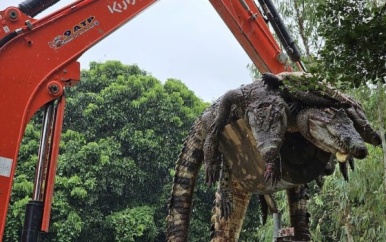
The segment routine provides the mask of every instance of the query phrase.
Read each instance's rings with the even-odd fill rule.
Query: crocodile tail
[[[213,214],[211,220],[212,223],[211,228],[211,242],[238,242],[240,234],[244,219],[249,203],[251,197],[251,193],[247,192],[234,178],[233,181],[233,197],[233,210],[231,216],[228,218],[222,217],[221,212],[220,206],[221,202],[221,193],[217,190],[216,195],[215,206],[212,211]]]
[[[295,233],[295,239],[302,241],[311,241],[311,234],[309,228],[309,219],[310,215],[307,211],[307,204],[308,196],[305,192],[305,187],[306,186],[302,185],[294,188],[287,189],[287,194],[289,206],[290,218],[291,226],[294,227]]]
[[[203,136],[201,131],[199,128],[201,123],[199,119],[192,127],[187,138],[185,140],[183,147],[176,164],[171,196],[169,200],[168,215],[166,219],[167,223],[167,241],[180,242],[187,242],[189,221],[192,206],[192,198],[197,176],[203,161]]]

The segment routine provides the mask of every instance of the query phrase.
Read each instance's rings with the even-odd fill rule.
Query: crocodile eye
[[[259,105],[258,108],[266,108],[272,105],[269,103],[263,103]]]
[[[278,106],[281,110],[282,109],[286,107],[285,106],[283,103],[279,103]]]

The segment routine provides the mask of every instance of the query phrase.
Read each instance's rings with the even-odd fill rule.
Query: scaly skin
[[[309,230],[309,219],[310,215],[307,211],[307,204],[308,196],[305,192],[305,188],[303,184],[295,188],[287,189],[287,195],[289,208],[290,220],[291,226],[294,227],[295,236],[294,241],[311,241],[311,234]]]
[[[355,128],[352,121],[348,117],[343,109],[336,110],[331,108],[320,109],[313,108],[305,109],[299,112],[297,116],[297,125],[301,134],[309,141],[325,151],[334,154],[338,152],[341,154],[350,156],[359,159],[364,159],[367,155],[367,148],[362,138]],[[346,161],[347,158],[341,161]]]
[[[188,136],[185,141],[176,165],[171,197],[169,200],[169,210],[167,218],[167,235],[168,241],[179,242],[183,242],[187,241],[187,237],[190,213],[191,213],[192,197],[194,190],[196,180],[198,173],[203,161],[203,151],[202,149],[204,141],[204,130],[202,130],[202,119],[198,119],[191,129]]]
[[[249,85],[227,92],[218,102],[216,107],[217,111],[206,140],[204,147],[204,152],[206,168],[206,183],[211,184],[218,180],[218,168],[220,164],[218,146],[220,134],[223,129],[228,122],[231,115],[232,107],[236,106],[243,114],[237,117],[242,118],[243,115],[248,120],[260,151],[266,163],[265,172],[265,180],[272,179],[272,185],[274,185],[281,179],[280,168],[280,158],[278,155],[284,133],[287,129],[289,116],[288,109],[291,110],[292,115],[296,115],[299,110],[309,107],[328,107],[345,108],[346,113],[354,123],[356,129],[366,142],[376,145],[381,143],[380,138],[376,131],[371,127],[364,113],[362,106],[356,101],[350,97],[336,90],[327,83],[317,82],[320,87],[323,83],[323,88],[305,90],[301,90],[302,84],[306,84],[312,75],[301,72],[290,73],[285,72],[277,75],[266,73],[261,80]],[[293,80],[293,86],[289,86],[283,80]],[[283,99],[288,103],[290,103],[289,107],[284,103]],[[362,152],[362,156],[366,155]]]
[[[238,118],[246,118],[253,129],[253,137],[266,137],[272,124],[269,123],[271,115],[265,115],[271,110],[281,106],[285,115],[279,115],[279,119],[272,123],[280,124],[277,134],[281,134],[287,121],[295,117],[287,117],[286,105],[275,91],[269,90],[273,87],[257,82],[228,93],[205,112],[192,128],[197,135],[189,135],[184,147],[194,147],[195,151],[202,150],[206,161],[206,179],[209,184],[216,181],[218,175],[217,170],[221,163],[221,154],[218,150],[219,134],[227,123]],[[193,189],[195,180],[203,158],[196,159],[190,148],[187,150],[183,150],[177,163],[175,181],[173,188],[168,217],[168,241],[187,241],[187,233]],[[215,217],[221,218],[231,211],[236,211],[238,215],[242,215],[240,219],[232,220],[232,216],[227,215],[229,219],[219,219],[214,221],[222,221],[226,224],[218,224],[222,228],[232,227],[235,234],[228,234],[227,239],[237,238],[242,225],[243,213],[247,205],[248,196],[241,192],[237,195],[243,197],[241,205],[236,203],[235,194],[230,191],[229,184],[227,189],[220,191],[217,196],[217,206],[221,209],[215,209]],[[365,141],[377,144],[379,136],[373,129],[368,130],[369,125],[364,115],[362,116],[357,106],[350,112],[346,100],[344,103],[345,111],[354,122],[355,129],[363,129],[358,131],[362,136],[370,136]],[[274,145],[274,149],[278,149],[283,143],[283,137],[279,135],[279,141]],[[351,153],[363,157],[363,152],[359,149]],[[278,150],[273,156],[271,152],[266,152],[269,157],[278,157]],[[321,106],[331,98],[323,96]],[[225,233],[214,233],[214,239],[220,239],[218,235]],[[298,210],[298,214],[306,214],[306,210]],[[276,173],[272,180],[280,180]],[[339,99],[335,104],[330,106],[339,107]],[[294,230],[301,231],[307,230],[301,227]],[[303,104],[296,110],[300,111],[304,108]],[[321,150],[315,146],[309,150]],[[324,158],[325,166],[330,158]],[[264,152],[263,147],[258,147],[260,152]],[[265,112],[259,112],[259,108],[265,109]],[[266,97],[258,100],[258,95]],[[288,130],[297,130],[287,126]],[[304,203],[298,199],[296,203]],[[317,176],[324,175],[321,171]],[[293,190],[296,186],[287,188]],[[271,95],[266,96],[268,90]],[[188,178],[182,180],[178,177]],[[310,154],[307,158],[314,157]],[[270,159],[266,159],[268,165]],[[259,113],[263,114],[260,119]],[[366,134],[369,130],[371,135]],[[281,156],[287,157],[285,154]]]
[[[328,153],[339,154],[339,157],[345,157],[341,162],[346,162],[348,157],[352,157],[362,159],[367,156],[367,149],[363,140],[355,129],[351,120],[350,120],[342,109],[338,110],[330,108],[307,108],[300,111],[296,116],[296,123],[301,135],[314,145]],[[251,182],[249,177],[254,177],[258,178],[260,174],[251,172],[253,169],[250,163],[255,163],[257,158],[250,160],[237,160],[238,163],[234,163],[231,159],[227,160],[228,164],[227,165],[232,168],[228,171],[238,174],[236,178],[240,180],[240,181],[248,191],[261,193],[264,192],[273,192],[276,190],[268,191],[264,191],[261,186],[255,182]],[[226,187],[222,188],[226,183],[220,180],[220,190],[224,190],[228,192],[229,188]],[[287,153],[292,151],[281,152],[282,159],[290,159]],[[228,211],[231,210],[227,207],[223,207],[225,217],[229,216]],[[289,142],[293,145],[300,142],[299,140],[295,141]],[[224,204],[231,204],[230,200],[223,203]],[[239,174],[239,171],[245,171],[243,174]],[[321,174],[313,174],[315,177]],[[260,151],[258,145],[256,150]],[[299,154],[307,152],[306,150]],[[230,195],[222,197],[231,197]],[[255,181],[260,182],[257,178]],[[299,156],[295,154],[295,157]]]
[[[172,195],[170,202],[168,219],[168,229],[167,231],[168,241],[187,241],[187,234],[191,204],[194,186],[198,171],[202,161],[202,154],[201,149],[205,135],[205,129],[199,128],[204,126],[202,118],[196,122],[184,144],[184,147],[181,153],[177,164]],[[245,211],[249,201],[250,193],[245,191],[236,180],[232,180],[228,171],[224,170],[221,174],[221,184],[232,182],[232,191],[227,190],[225,193],[220,186],[216,195],[216,205],[215,214],[213,218],[215,231],[212,235],[214,241],[237,241],[241,229]],[[283,149],[286,153],[282,155],[286,167],[295,165],[294,170],[299,164],[306,168],[305,164],[309,159],[294,162],[288,158],[295,157],[291,152],[302,154],[301,158],[307,157],[307,154],[313,155],[312,159],[317,160],[328,160],[328,155],[321,151],[317,152],[308,152],[312,149],[301,136],[294,134],[288,134],[285,140],[290,141],[284,144]],[[230,210],[234,216],[230,216],[223,213],[230,214]],[[227,206],[228,210],[220,209]],[[224,194],[229,197],[224,199]],[[302,183],[306,181],[297,181]],[[295,140],[292,136],[296,136]],[[231,198],[231,203],[228,202]]]
[[[218,180],[220,161],[220,153],[218,150],[218,146],[221,133],[225,126],[232,119],[244,118],[248,121],[260,152],[266,164],[265,171],[265,180],[271,179],[273,186],[280,180],[280,161],[279,152],[288,123],[289,109],[287,105],[279,95],[279,91],[271,89],[264,78],[242,87],[229,91],[216,102],[212,109],[215,109],[214,114],[214,118],[210,126],[210,131],[208,132],[204,146],[204,155],[206,175],[206,182],[210,185]]]
[[[294,201],[291,196],[298,188],[299,184],[307,183],[318,177],[318,174],[324,174],[324,169],[330,160],[330,154],[320,149],[306,140],[297,132],[295,133],[287,133],[281,150],[283,169],[283,180],[287,185],[287,193],[293,204],[290,210],[290,214],[302,218],[308,218],[309,215],[306,209],[306,195]],[[251,192],[248,192],[235,176],[231,174],[225,176],[231,177],[230,184],[232,184],[232,193],[242,194],[245,198],[242,200],[233,199],[230,203],[232,204],[232,213],[227,215],[221,209],[222,204],[229,206],[229,202],[221,200],[224,199],[220,188],[223,183],[221,178],[216,196],[216,206],[215,213],[212,217],[212,221],[215,225],[212,224],[212,242],[219,241],[238,241],[243,222],[244,217],[242,216],[248,205]],[[297,239],[309,237],[311,236],[309,229],[307,220],[303,220],[299,221],[291,220],[291,224],[295,229]],[[262,202],[273,199],[270,194],[262,193],[266,196],[259,196],[259,198],[265,197]],[[270,205],[271,212],[278,212],[276,205]],[[310,175],[306,179],[300,176],[302,174],[306,174]],[[266,215],[267,208],[263,212],[263,220]],[[229,232],[229,229],[222,228],[233,228],[233,234]],[[224,197],[234,197],[235,195],[228,196]],[[271,201],[270,204],[275,203],[275,201]],[[224,149],[229,149],[229,147],[224,147]],[[216,232],[218,228],[221,232]],[[307,240],[298,240],[302,242]],[[250,187],[247,188],[250,191]],[[286,187],[282,187],[284,190]]]
[[[353,124],[356,129],[365,142],[371,144],[375,146],[381,145],[382,141],[380,136],[377,131],[372,128],[366,116],[362,106],[359,102],[357,105],[346,108],[345,107],[345,111],[348,116],[353,122]],[[351,97],[348,98],[352,99]]]
[[[270,87],[273,89],[280,89],[281,95],[292,106],[294,101],[297,107],[295,109],[299,110],[303,107],[328,107],[343,108],[348,116],[353,122],[354,126],[365,142],[377,146],[381,144],[381,139],[379,135],[371,126],[360,103],[350,96],[337,90],[330,84],[324,81],[317,81],[318,86],[316,89],[315,84],[311,84],[309,90],[300,90],[296,87],[307,86],[310,79],[313,78],[312,74],[301,72],[283,72],[276,75],[269,73],[265,73],[267,83],[271,83]]]
[[[218,176],[220,171],[221,158],[221,154],[218,149],[219,136],[225,125],[234,120],[242,118],[248,119],[257,143],[257,145],[267,166],[265,178],[267,180],[271,179],[274,185],[280,178],[280,172],[274,167],[278,167],[277,162],[280,162],[279,153],[287,126],[288,107],[281,97],[277,95],[278,91],[272,91],[263,80],[258,80],[250,84],[228,92],[224,96],[220,98],[197,119],[184,143],[184,147],[178,159],[176,169],[173,188],[169,206],[169,213],[167,219],[167,237],[168,241],[187,241],[187,232],[191,207],[192,195],[198,171],[203,160],[205,162],[206,174],[206,182],[210,185],[218,180]]]
[[[222,193],[220,191],[216,191],[216,195],[215,206],[212,212],[212,216],[211,220],[212,224],[211,229],[211,242],[234,242],[238,241],[243,223],[244,217],[246,213],[249,203],[251,197],[251,193],[246,191],[236,180],[231,180],[230,185],[233,194],[232,199],[233,206],[232,209],[233,210],[231,218],[225,218],[222,213],[221,204],[223,201]]]
[[[285,139],[281,152],[283,159],[283,164],[293,163],[294,164],[298,163],[298,168],[304,167],[308,163],[313,163],[317,160],[327,165],[331,163],[331,157],[328,153],[334,154],[339,151],[344,154],[348,154],[347,159],[351,166],[353,160],[352,157],[363,159],[367,154],[367,150],[364,142],[354,127],[352,122],[347,116],[343,110],[339,110],[326,108],[323,109],[309,108],[300,111],[296,117],[298,129],[304,137],[294,134],[288,134]],[[295,240],[302,241],[308,241],[312,238],[309,229],[309,214],[306,209],[307,197],[304,192],[304,187],[301,185],[287,189],[287,193],[289,201],[291,224],[295,229]],[[241,228],[242,224],[242,220],[233,218],[232,214],[226,214],[221,207],[222,204],[227,204],[228,208],[232,202],[234,207],[238,207],[238,210],[243,211],[237,201],[218,201],[218,199],[228,199],[232,195],[218,197],[216,204],[220,205],[221,216],[225,216],[228,220],[223,221],[220,227],[226,227],[228,222],[234,227]],[[315,173],[315,179],[322,175],[331,174],[331,167],[325,167],[328,169],[319,175]],[[236,163],[239,167],[230,164],[233,168],[230,172],[236,169],[246,169],[246,167],[240,167],[240,162]],[[239,231],[236,231],[234,235],[227,235],[227,238],[233,238],[239,236]],[[341,168],[344,165],[340,165],[343,176],[347,179],[347,171]],[[220,180],[219,187],[224,183]],[[283,169],[288,171],[288,167],[283,167]],[[227,194],[233,192],[228,189]],[[295,160],[287,160],[292,157]],[[226,207],[225,211],[231,210]],[[218,238],[221,242],[222,237]],[[339,162],[346,165],[347,163]],[[215,217],[220,215],[214,214]],[[308,139],[308,143],[304,138]],[[262,192],[258,190],[254,192]],[[235,225],[239,223],[239,227]]]
[[[317,123],[312,125],[320,125],[319,130],[321,132],[309,140],[315,143],[310,143],[298,134],[288,134],[281,150],[284,165],[289,163],[303,167],[308,163],[314,164],[317,159],[321,163],[326,164],[331,161],[331,157],[328,152],[334,153],[337,151],[357,156],[356,158],[363,158],[367,153],[365,149],[364,142],[356,131],[352,123],[342,110],[328,109],[311,109],[301,110],[297,116],[297,124],[299,128],[306,136],[310,136],[304,132],[315,127],[309,124],[318,120],[325,123]],[[214,214],[215,228],[213,241],[232,240],[237,241],[242,225],[242,219],[238,216],[233,217],[233,214],[242,213],[247,208],[243,208],[244,204],[248,204],[248,201],[243,200],[242,202],[233,199],[233,201],[222,201],[232,198],[232,191],[227,184],[225,195],[221,186],[229,183],[233,184],[238,181],[232,180],[229,182],[230,175],[224,175],[228,178],[225,183],[220,178],[219,189],[216,198],[216,207],[215,212],[220,212]],[[302,185],[287,189],[290,208],[291,225],[295,228],[295,239],[302,241],[309,241],[311,237],[309,230],[309,214],[306,209],[307,197],[304,192]],[[228,229],[222,229],[232,227],[235,234],[230,234]],[[330,167],[328,167],[326,173],[319,173],[322,175],[327,174],[331,174]],[[248,197],[249,193],[244,190],[244,196]],[[226,214],[231,211],[230,206],[234,209],[232,214]],[[222,231],[217,233],[217,228]],[[325,148],[325,151],[317,146]],[[317,172],[314,177],[317,178],[318,174]],[[283,167],[284,171],[289,168]],[[242,194],[239,189],[237,193]],[[224,203],[226,208],[223,210]],[[291,158],[295,160],[287,160]]]
[[[299,110],[303,107],[334,107],[339,108],[348,106],[348,101],[344,98],[337,99],[333,97],[337,96],[340,97],[340,93],[334,93],[332,88],[329,88],[331,95],[326,95],[319,90],[315,90],[311,88],[310,90],[301,90],[308,87],[309,83],[309,79],[312,78],[312,74],[301,72],[283,72],[276,75],[269,73],[265,73],[264,76],[266,81],[271,88],[276,90],[280,90],[281,95],[285,100],[291,107],[291,113],[295,114]]]

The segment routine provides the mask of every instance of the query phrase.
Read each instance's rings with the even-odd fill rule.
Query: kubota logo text
[[[123,0],[119,1],[114,1],[112,5],[111,6],[109,5],[107,6],[109,10],[112,13],[116,13],[114,12],[120,13],[124,10],[126,10],[128,9],[128,5],[135,5],[136,1],[137,0]]]

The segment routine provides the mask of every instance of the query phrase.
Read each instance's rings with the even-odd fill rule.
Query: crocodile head
[[[281,97],[273,95],[269,93],[260,94],[258,99],[248,105],[246,111],[246,116],[256,142],[257,148],[261,153],[263,159],[268,162],[278,158],[280,149],[283,142],[284,136],[287,129],[287,118],[289,113],[289,109],[287,105]]]
[[[355,128],[352,121],[348,117],[343,109],[324,108],[308,108],[310,109],[305,109],[300,112],[297,117],[297,125],[301,134],[309,141],[321,149],[331,153],[336,154],[338,161],[345,162],[350,156],[358,159],[364,159],[367,155],[368,152],[365,143]]]

